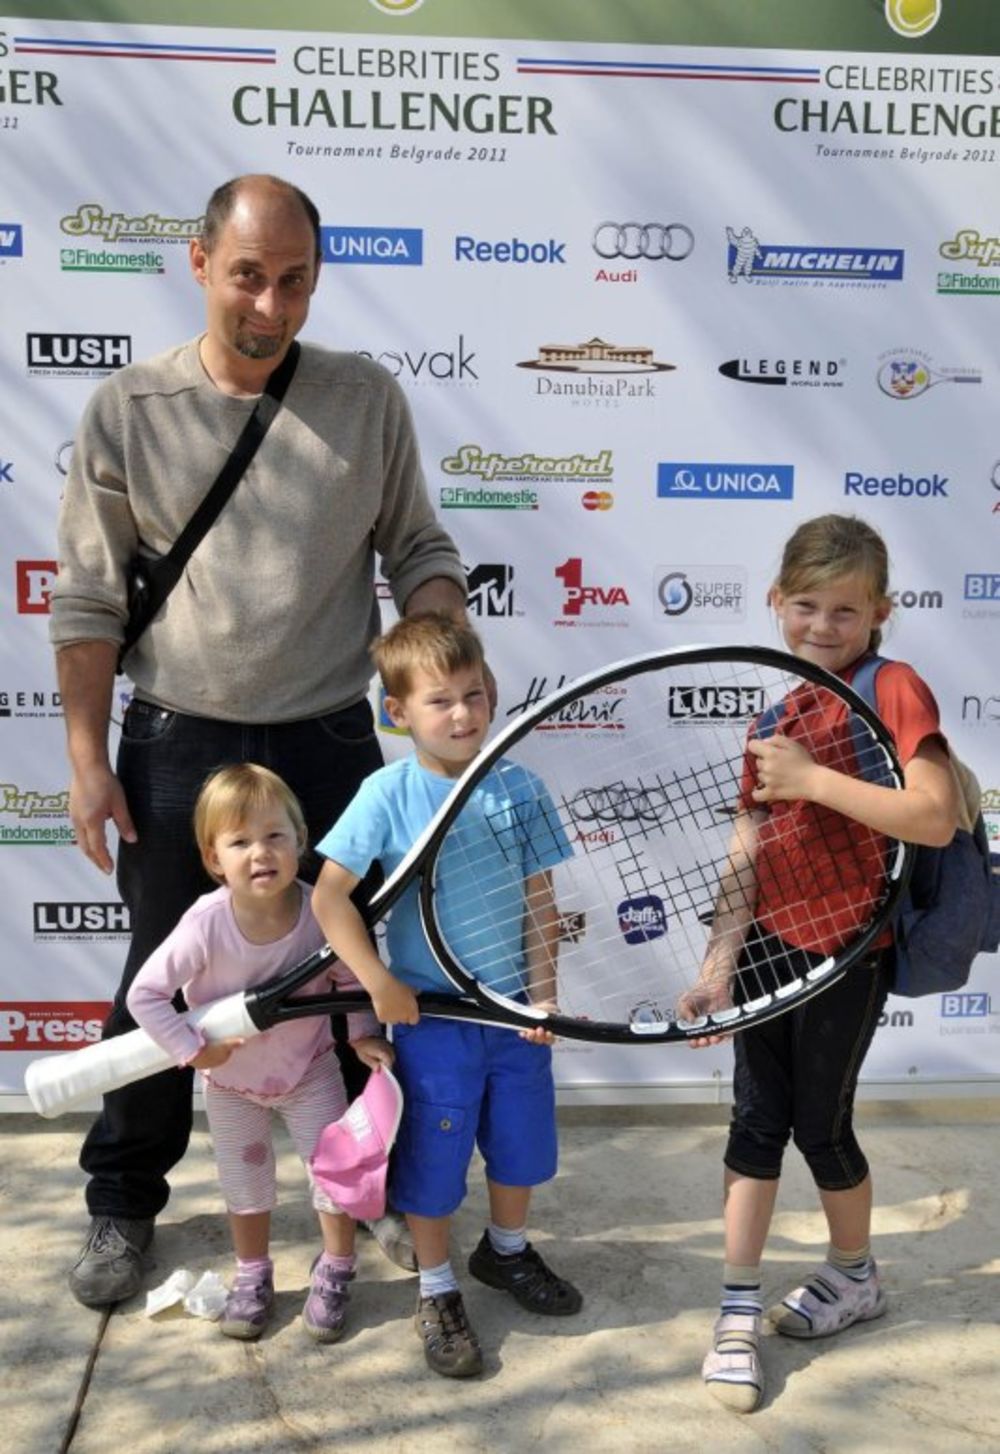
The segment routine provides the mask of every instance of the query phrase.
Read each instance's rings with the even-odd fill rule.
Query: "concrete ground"
[[[861,1106],[862,1137],[877,1176],[875,1247],[891,1297],[887,1317],[817,1343],[765,1338],[766,1400],[753,1416],[732,1415],[706,1394],[698,1376],[717,1300],[720,1248],[719,1191],[725,1108],[563,1109],[561,1176],[537,1195],[532,1230],[538,1246],[586,1295],[583,1313],[566,1321],[532,1318],[509,1299],[465,1277],[466,1302],[487,1354],[484,1377],[457,1383],[427,1371],[412,1323],[416,1282],[392,1267],[364,1235],[349,1332],[335,1347],[314,1346],[298,1322],[318,1237],[291,1151],[280,1162],[283,1204],[275,1219],[277,1317],[259,1344],[242,1345],[222,1337],[215,1326],[175,1310],[147,1320],[141,1296],[106,1316],[78,1307],[63,1282],[82,1235],[81,1177],[74,1162],[85,1118],[46,1123],[30,1115],[0,1116],[3,1155],[0,1176],[0,1447],[11,1454],[296,1454],[304,1450],[516,1454],[538,1447],[550,1454],[703,1454],[704,1450],[836,1454],[986,1454],[999,1450],[1000,1193],[996,1168],[1000,1100],[874,1103]],[[150,1286],[180,1267],[229,1275],[231,1257],[202,1118],[190,1153],[175,1177],[175,1194],[158,1227]],[[790,1156],[766,1264],[765,1295],[777,1300],[811,1268],[826,1244],[810,1183],[794,1153]],[[467,1256],[483,1226],[484,1198],[478,1173],[456,1226],[456,1246]]]

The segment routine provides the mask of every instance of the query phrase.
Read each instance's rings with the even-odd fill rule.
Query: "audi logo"
[[[666,792],[662,787],[647,788],[640,783],[635,785],[620,782],[604,786],[583,789],[566,803],[574,822],[581,824],[599,824],[604,825],[636,823],[651,827],[661,826],[670,813]]]
[[[694,246],[694,235],[690,228],[682,224],[651,224],[603,222],[596,228],[593,238],[593,249],[602,259],[651,260],[682,261],[690,255]]]

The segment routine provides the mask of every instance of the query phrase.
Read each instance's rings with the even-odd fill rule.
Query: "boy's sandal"
[[[758,1345],[761,1329],[761,1316],[731,1313],[721,1315],[716,1321],[712,1348],[705,1357],[702,1368],[702,1377],[709,1391],[725,1406],[737,1412],[753,1412],[763,1399],[764,1383]]]

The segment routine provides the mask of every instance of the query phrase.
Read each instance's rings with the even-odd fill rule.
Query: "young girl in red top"
[[[791,1135],[814,1177],[830,1233],[826,1262],[767,1314],[777,1333],[800,1338],[820,1338],[882,1314],[887,1304],[870,1248],[872,1185],[867,1162],[853,1132],[852,1113],[857,1080],[892,981],[891,933],[887,932],[874,951],[828,990],[783,1015],[739,1033],[735,1038],[734,1107],[724,1164],[725,1266],[720,1314],[702,1375],[711,1392],[731,1409],[747,1413],[760,1405],[764,1387],[759,1352],[762,1316],[760,1263],[777,1195],[783,1152]],[[903,791],[882,787],[823,766],[821,745],[798,742],[791,711],[772,736],[747,743],[752,775],[732,838],[742,883],[756,886],[754,914],[738,962],[725,964],[711,939],[698,986],[687,997],[681,1011],[691,1017],[730,1002],[739,992],[740,971],[754,968],[755,950],[766,940],[769,959],[777,946],[793,973],[809,950],[822,950],[766,902],[765,859],[768,814],[789,812],[786,804],[811,804],[895,839],[940,847],[950,841],[957,823],[957,795],[933,695],[912,668],[900,661],[884,665],[877,678],[878,711],[895,740],[904,775]],[[849,681],[861,659],[880,645],[880,628],[890,614],[887,549],[878,533],[859,518],[828,514],[802,524],[789,539],[769,598],[790,652]],[[720,1040],[716,1035],[691,1042],[699,1046]]]

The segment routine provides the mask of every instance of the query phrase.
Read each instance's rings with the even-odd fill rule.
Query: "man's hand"
[[[131,843],[137,841],[137,834],[131,818],[121,783],[107,764],[73,772],[69,795],[69,810],[79,847],[86,857],[105,873],[110,874],[113,869],[113,862],[107,845],[106,822],[113,821],[121,838]]]

